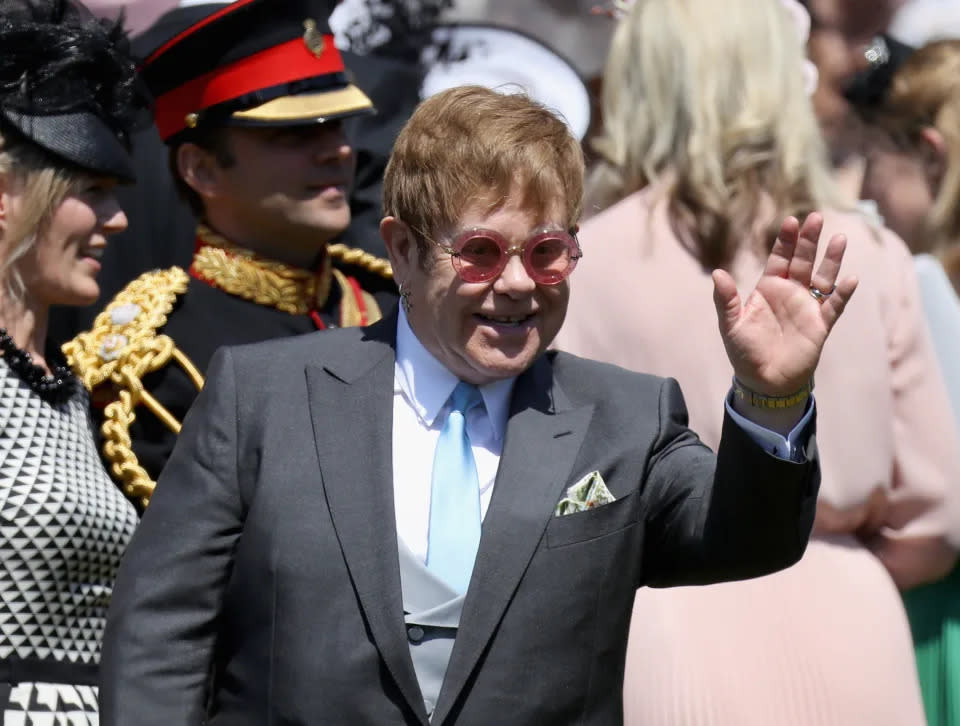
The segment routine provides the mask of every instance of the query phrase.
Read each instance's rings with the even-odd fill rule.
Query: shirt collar
[[[420,419],[428,426],[432,426],[460,380],[427,350],[412,331],[405,313],[401,308],[398,316],[395,379],[401,391]],[[495,437],[502,442],[505,432],[511,395],[516,376],[480,386],[479,388]]]

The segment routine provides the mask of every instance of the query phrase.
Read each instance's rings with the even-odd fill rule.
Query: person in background
[[[343,48],[352,46],[337,40],[345,66],[353,76],[353,81],[372,101],[378,113],[358,115],[343,119],[344,131],[356,157],[356,169],[349,195],[350,222],[335,241],[383,257],[386,253],[379,236],[381,182],[388,153],[397,133],[417,104],[423,79],[419,56],[425,37],[429,37],[441,0],[392,4],[389,18],[382,18],[382,11],[368,27],[349,27],[351,34],[381,38],[387,30],[390,41],[356,54]],[[118,196],[131,224],[105,253],[100,281],[103,292],[100,303],[82,308],[54,308],[51,319],[51,337],[62,344],[91,327],[106,303],[144,272],[176,266],[189,268],[196,247],[195,232],[197,221],[189,203],[180,195],[167,163],[169,151],[153,125],[138,132],[133,141],[134,163],[138,172],[138,185],[120,190]],[[147,58],[169,40],[227,4],[224,0],[180,0],[177,6],[164,13],[147,29],[131,38],[133,52],[140,58]],[[392,281],[378,272],[352,265],[349,272],[365,290],[376,293],[396,290]],[[345,6],[340,2],[330,19],[331,25]],[[361,0],[361,5],[374,4],[379,0]]]
[[[127,144],[138,113],[149,103],[139,86],[122,27],[99,23],[81,4],[59,0],[0,0],[0,363],[0,719],[5,724],[97,724],[97,674],[102,634],[116,570],[138,520],[135,510],[109,478],[98,455],[86,392],[70,371],[62,354],[46,340],[48,315],[51,305],[85,305],[97,298],[99,259],[110,236],[125,228],[126,219],[114,195],[115,185],[134,181]]]
[[[874,92],[855,98],[871,129],[863,196],[876,201],[879,213],[907,242],[913,252],[926,319],[946,382],[955,418],[960,421],[960,213],[960,39],[931,42],[910,54],[892,58],[886,73],[873,72],[864,79],[863,87]],[[919,676],[930,726],[958,726],[960,716],[960,569],[956,569],[943,581],[905,592],[904,596],[913,631]]]
[[[101,260],[102,269],[98,278],[102,293],[97,303],[86,306],[54,307],[51,312],[50,338],[61,345],[92,326],[97,316],[109,302],[131,282],[145,272],[174,266],[189,267],[195,248],[196,219],[189,205],[179,192],[167,165],[168,151],[154,124],[150,123],[137,130],[131,141],[133,162],[138,183],[118,189],[117,197],[128,218],[129,225],[106,250]],[[130,36],[132,54],[141,61],[173,36],[225,5],[221,2],[183,4],[169,10],[143,32]]]
[[[856,76],[881,60],[887,52],[883,39],[877,37],[886,30],[901,2],[897,0],[800,0],[811,16],[811,30],[807,46],[810,57],[818,69],[820,80],[813,96],[813,106],[826,141],[835,179],[846,203],[853,204],[858,198],[863,171],[863,127],[845,92]]]
[[[694,589],[640,590],[635,601],[624,691],[626,724],[638,726],[832,726],[919,726],[925,723],[909,628],[899,592],[943,577],[954,565],[958,545],[957,484],[960,479],[960,445],[945,386],[928,335],[909,251],[896,235],[836,206],[826,152],[804,84],[802,42],[789,14],[777,0],[639,0],[616,32],[606,73],[604,161],[587,186],[614,184],[622,200],[584,222],[579,235],[584,253],[571,289],[570,311],[555,347],[633,369],[676,376],[685,394],[692,426],[710,447],[719,443],[721,422],[711,403],[729,387],[732,370],[709,301],[712,268],[727,269],[741,290],[749,290],[761,275],[780,218],[822,208],[825,233],[845,232],[847,260],[862,282],[839,327],[845,335],[827,342],[817,371],[818,443],[824,472],[813,537],[802,561],[793,568],[766,578]]]
[[[954,120],[960,118],[954,71],[960,70],[960,40],[943,40],[928,44],[918,51],[909,50],[891,59],[886,73],[873,72],[866,82],[874,93],[855,98],[865,119],[872,124],[868,160],[868,173],[865,178],[861,196],[876,202],[880,213],[887,224],[905,239],[925,267],[936,260],[944,265],[954,287],[960,290],[960,181],[960,132]]]
[[[297,335],[323,329],[373,323],[396,298],[389,261],[333,242],[350,223],[348,196],[354,169],[354,152],[343,132],[343,119],[374,111],[369,98],[351,82],[326,24],[332,3],[318,0],[237,0],[194,24],[155,51],[143,64],[142,75],[155,97],[155,123],[168,147],[173,179],[199,219],[195,237],[196,249],[189,271],[176,267],[144,274],[120,292],[94,322],[93,328],[64,345],[69,359],[103,411],[104,454],[125,491],[141,507],[146,505],[155,482],[174,445],[183,418],[203,384],[210,359],[219,346]],[[376,296],[362,287],[351,271],[355,269],[373,273],[386,282]]]
[[[637,587],[689,585],[755,576],[793,564],[802,554],[814,513],[818,473],[810,381],[824,342],[858,286],[856,277],[840,273],[845,240],[835,235],[821,249],[819,221],[786,219],[757,288],[742,307],[732,278],[716,271],[716,314],[739,380],[714,402],[727,422],[716,458],[689,428],[677,383],[546,350],[567,314],[568,282],[581,256],[575,235],[582,207],[583,153],[564,121],[526,96],[467,85],[440,92],[421,103],[398,137],[385,176],[382,234],[403,293],[400,311],[369,327],[221,349],[124,560],[108,618],[100,683],[103,726],[315,724],[319,718],[335,724],[621,724],[624,657],[631,605]]]

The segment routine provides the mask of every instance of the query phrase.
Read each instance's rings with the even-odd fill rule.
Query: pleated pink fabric
[[[860,276],[861,285],[826,346],[816,376],[818,439],[823,475],[816,533],[802,562],[789,570],[751,581],[710,586],[659,590],[644,588],[637,593],[628,652],[624,695],[628,726],[923,726],[924,720],[908,624],[891,571],[901,581],[921,581],[937,575],[936,553],[948,553],[959,530],[956,512],[960,481],[960,450],[944,387],[923,320],[910,254],[900,239],[852,214],[826,213],[825,237],[842,230],[850,240],[844,269]],[[710,276],[680,244],[655,189],[640,191],[584,223],[580,238],[585,256],[572,277],[570,313],[554,347],[638,370],[677,378],[685,394],[692,426],[711,447],[717,445],[732,372],[717,329]],[[744,251],[732,267],[743,297],[749,293],[762,271],[762,256]]]

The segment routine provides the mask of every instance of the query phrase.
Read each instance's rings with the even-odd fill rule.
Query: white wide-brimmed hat
[[[374,14],[369,0],[345,0],[337,4],[329,20],[338,48],[362,55],[384,48],[393,53],[399,45],[404,55],[419,55],[425,74],[420,90],[420,98],[424,99],[442,90],[461,85],[480,85],[503,92],[523,92],[553,110],[564,119],[576,137],[581,140],[589,130],[591,119],[591,100],[587,87],[573,64],[539,39],[513,28],[484,22],[433,22],[439,11],[431,12],[426,2],[419,15],[413,13],[404,21],[411,26],[401,38],[393,38],[389,14],[390,6],[379,7]],[[434,3],[432,7],[437,10],[442,3]]]
[[[552,110],[564,119],[576,137],[581,140],[589,130],[591,119],[591,103],[588,89],[573,64],[539,40],[520,31],[496,25],[464,22],[440,25],[434,29],[431,44],[424,48],[422,57],[426,72],[421,91],[421,98],[426,98],[442,90],[461,85],[480,85],[502,92],[523,92]]]
[[[960,38],[960,3],[955,0],[910,0],[898,10],[888,30],[889,34],[902,42],[918,48],[929,42],[937,40]]]

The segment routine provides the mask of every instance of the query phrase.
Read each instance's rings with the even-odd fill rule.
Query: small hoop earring
[[[412,307],[412,304],[410,300],[410,293],[409,289],[405,289],[405,283],[400,283],[399,286],[400,303],[405,314],[409,315]]]

